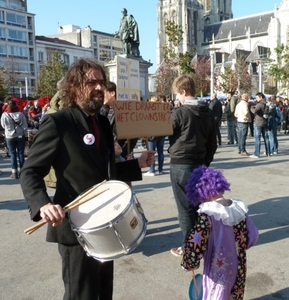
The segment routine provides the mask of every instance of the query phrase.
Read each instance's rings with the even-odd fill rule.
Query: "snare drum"
[[[75,233],[80,243],[89,256],[101,261],[106,261],[115,259],[131,252],[140,244],[144,237],[146,232],[146,219],[139,203],[137,199],[128,185],[120,181],[113,180],[106,182],[93,191],[91,196],[109,188],[108,190],[76,208],[69,213],[69,217],[72,229]]]

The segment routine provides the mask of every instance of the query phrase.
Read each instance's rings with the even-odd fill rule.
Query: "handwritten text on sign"
[[[131,101],[114,101],[115,122],[116,120],[117,134],[119,139],[132,138],[142,137],[157,136],[164,136],[172,134],[172,127],[171,118],[170,107],[168,103],[149,102]]]

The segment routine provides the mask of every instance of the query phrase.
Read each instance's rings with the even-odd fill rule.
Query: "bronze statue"
[[[138,57],[140,56],[139,47],[140,42],[139,38],[138,25],[136,21],[132,15],[127,15],[127,11],[124,7],[121,11],[123,14],[123,16],[120,22],[119,32],[116,32],[115,36],[120,38],[123,43],[123,48],[124,54],[127,54],[132,55]]]

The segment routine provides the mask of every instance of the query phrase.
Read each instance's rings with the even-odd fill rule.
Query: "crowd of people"
[[[81,59],[73,64],[59,84],[58,91],[49,104],[41,108],[37,101],[27,103],[23,113],[19,112],[11,98],[2,110],[1,124],[4,129],[8,147],[11,155],[12,178],[18,178],[20,172],[20,180],[24,196],[29,206],[32,221],[44,220],[48,224],[47,241],[58,243],[58,249],[62,259],[62,271],[65,290],[63,299],[112,299],[113,289],[113,261],[102,262],[87,256],[71,228],[63,207],[89,187],[106,179],[117,179],[127,182],[131,187],[131,182],[142,179],[142,175],[149,176],[162,175],[164,171],[164,146],[167,137],[169,145],[167,150],[170,160],[170,180],[175,201],[182,238],[170,252],[174,255],[182,258],[181,266],[187,270],[193,270],[199,267],[201,258],[204,258],[205,269],[203,282],[205,295],[216,295],[215,299],[242,299],[244,293],[246,268],[244,261],[246,251],[258,240],[258,231],[252,221],[247,215],[248,209],[242,201],[224,198],[223,193],[229,189],[229,184],[221,172],[210,167],[218,147],[223,146],[226,139],[228,145],[238,146],[238,154],[252,158],[259,158],[261,154],[261,135],[264,141],[264,156],[278,155],[278,133],[288,134],[289,100],[272,96],[267,99],[263,93],[259,92],[254,99],[247,93],[237,96],[232,92],[228,93],[226,99],[219,100],[216,93],[212,93],[209,101],[196,97],[196,89],[194,79],[188,75],[181,75],[174,80],[172,87],[173,98],[164,95],[152,96],[150,102],[170,102],[173,133],[169,137],[161,136],[149,136],[147,142],[147,149],[135,160],[133,151],[139,139],[118,140],[113,106],[117,93],[116,83],[107,80],[103,67],[92,59]],[[234,271],[229,277],[229,270],[222,269],[222,283],[218,279],[220,268],[213,266],[214,258],[225,246],[231,254],[235,246],[240,250],[230,257]],[[56,192],[52,202],[46,191],[44,178],[54,170]],[[28,157],[25,162],[23,150],[27,142],[29,127],[39,129]],[[255,140],[255,149],[251,155],[247,150],[246,140],[250,134]],[[227,127],[226,136],[221,136],[220,126],[224,120]],[[239,238],[245,234],[249,242],[246,244]],[[141,169],[149,167],[149,171],[142,174]],[[217,235],[220,229],[223,236]],[[153,158],[157,152],[157,161]],[[201,236],[201,242],[195,239]],[[237,207],[238,216],[234,213]]]

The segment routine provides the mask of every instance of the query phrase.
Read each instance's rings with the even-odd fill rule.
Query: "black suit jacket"
[[[30,150],[29,155],[22,169],[20,179],[24,196],[29,206],[30,215],[32,220],[36,221],[40,221],[40,208],[51,201],[47,193],[43,179],[48,173],[52,165],[55,169],[57,180],[56,192],[53,198],[53,203],[59,204],[63,207],[75,199],[78,195],[92,186],[104,180],[115,179],[125,181],[138,180],[142,179],[141,171],[136,160],[132,160],[121,163],[115,164],[114,147],[113,137],[109,123],[106,117],[99,115],[97,117],[101,135],[101,149],[98,149],[95,144],[91,145],[87,145],[84,141],[84,136],[90,132],[88,126],[85,114],[78,108],[67,108],[50,115],[46,115],[35,138],[33,145]],[[47,237],[47,241],[65,244],[77,244],[77,240],[72,230],[67,217],[61,225],[54,228],[50,225],[48,226]]]

